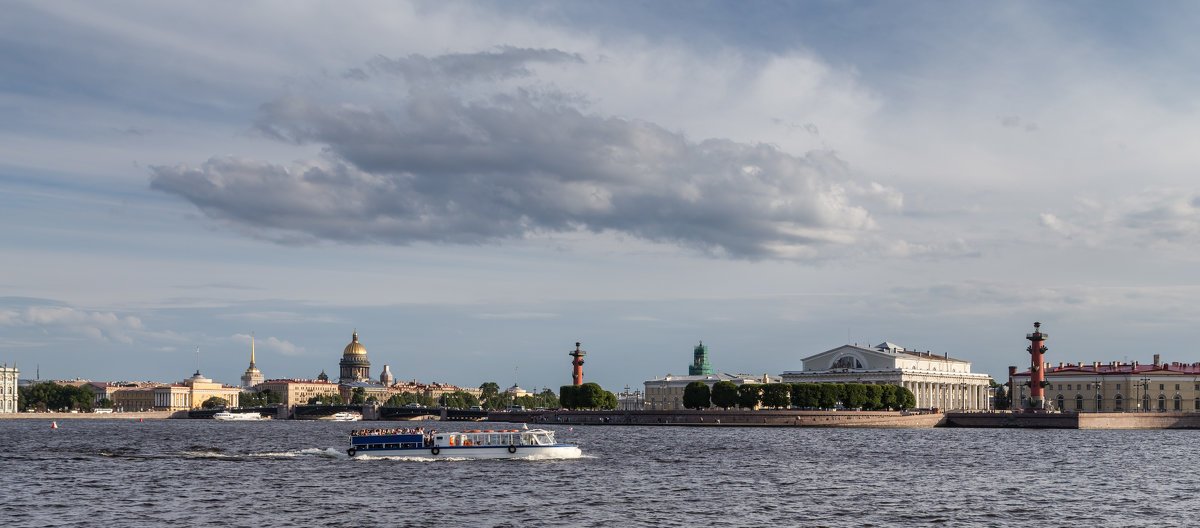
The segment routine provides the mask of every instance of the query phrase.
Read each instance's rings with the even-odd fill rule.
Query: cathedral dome
[[[356,330],[353,334],[352,342],[345,347],[343,354],[345,356],[365,356],[367,352],[366,353],[365,347],[358,342],[358,336]]]

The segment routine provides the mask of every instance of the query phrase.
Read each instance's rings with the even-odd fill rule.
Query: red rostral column
[[[1031,355],[1030,383],[1031,405],[1033,409],[1039,410],[1044,409],[1044,397],[1043,386],[1044,376],[1043,367],[1044,363],[1043,355],[1048,349],[1042,344],[1049,338],[1048,334],[1040,333],[1040,322],[1034,322],[1035,329],[1033,333],[1027,334],[1026,338],[1032,343],[1027,349]]]
[[[582,366],[584,363],[583,356],[586,356],[586,352],[580,350],[581,343],[577,342],[575,350],[568,354],[573,357],[572,366],[573,364],[573,372],[572,376],[573,380],[573,385],[578,386],[583,385],[583,371]]]

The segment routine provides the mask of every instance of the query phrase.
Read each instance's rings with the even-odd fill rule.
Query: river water
[[[1196,506],[1200,482],[1193,465],[1198,431],[1095,431],[1073,430],[760,428],[722,427],[554,426],[560,440],[580,443],[585,458],[565,460],[419,460],[350,458],[344,454],[350,429],[383,424],[309,421],[217,422],[206,420],[63,420],[55,430],[42,420],[0,420],[0,527],[82,526],[159,527],[166,525],[259,526],[865,526],[931,525],[960,526],[1192,526],[1200,519]],[[451,431],[479,425],[427,422],[424,427]]]

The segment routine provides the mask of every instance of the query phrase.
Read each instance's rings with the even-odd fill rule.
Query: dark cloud
[[[209,215],[282,242],[310,239],[407,244],[420,241],[473,244],[547,233],[583,230],[621,232],[652,241],[678,244],[718,255],[746,258],[798,257],[819,258],[827,247],[849,245],[874,224],[866,209],[851,202],[863,187],[839,184],[847,169],[835,155],[824,151],[799,158],[767,145],[712,139],[697,142],[646,121],[588,115],[562,100],[519,91],[468,102],[447,91],[413,90],[400,108],[379,108],[317,102],[300,96],[287,96],[263,105],[254,128],[284,142],[322,145],[328,155],[322,161],[287,167],[248,159],[216,157],[199,166],[152,167],[152,188],[186,198]],[[429,64],[463,78],[471,75],[500,76],[521,71],[526,61],[565,57],[559,52],[507,49],[498,54],[460,55],[387,62],[408,76],[426,74]]]

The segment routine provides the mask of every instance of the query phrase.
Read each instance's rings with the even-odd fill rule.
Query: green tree
[[[752,409],[756,408],[760,402],[762,384],[743,384],[738,387],[738,406],[747,409]]]
[[[868,410],[879,410],[883,408],[883,394],[884,390],[882,385],[867,384],[866,387],[864,408]]]
[[[485,408],[492,409],[501,408],[502,406],[498,404],[497,398],[500,393],[499,385],[495,382],[486,382],[480,385],[481,395],[479,399],[481,403]]]
[[[848,383],[841,386],[841,400],[844,407],[852,409],[862,408],[866,406],[867,398],[866,389],[865,385],[858,383]]]
[[[710,394],[710,390],[708,386],[705,382],[697,380],[692,382],[685,386],[683,396],[683,406],[688,409],[703,409],[711,406]]]
[[[716,406],[724,409],[728,409],[737,406],[738,400],[738,386],[730,380],[717,381],[712,387],[711,392],[711,403]]]
[[[18,389],[18,403],[24,402],[23,411],[31,408],[41,410],[61,411],[72,410],[91,411],[95,395],[89,386],[76,387],[69,385],[61,385],[51,382],[46,382]]]
[[[916,400],[915,396],[908,388],[902,387],[898,387],[897,394],[897,399],[900,410],[912,408],[916,406]]]
[[[791,403],[790,395],[791,391],[791,384],[771,383],[761,385],[762,396],[761,397],[761,402],[764,407],[776,408],[788,408]]]
[[[366,399],[365,392],[365,388],[361,387],[356,387],[352,389],[352,394],[350,404],[360,404],[365,403]]]
[[[840,397],[841,389],[840,384],[829,383],[818,384],[819,388],[819,392],[818,407],[822,409],[832,409],[836,407]]]
[[[217,407],[224,407],[228,405],[228,401],[223,398],[217,396],[213,396],[202,402],[201,407],[204,409],[213,409]]]
[[[618,404],[617,398],[612,392],[608,391],[603,391],[603,398],[599,408],[609,410],[617,408]]]
[[[1004,385],[998,385],[995,392],[994,401],[995,408],[999,410],[1004,410],[1009,409],[1011,404],[1009,396]]]
[[[807,383],[797,383],[792,384],[791,395],[792,405],[802,408],[812,409],[819,407],[820,401],[820,389],[817,384]]]
[[[583,408],[592,409],[602,408],[606,402],[605,391],[599,384],[592,382],[582,384],[583,401],[582,399]]]
[[[111,409],[113,405],[113,400],[106,398],[101,398],[98,403],[100,408]]]
[[[880,408],[886,410],[890,409],[895,410],[899,409],[898,391],[899,385],[881,385]]]
[[[479,405],[478,399],[471,394],[463,391],[457,391],[447,394],[443,394],[438,400],[439,405],[449,408],[462,409],[474,406]]]
[[[561,407],[559,398],[551,389],[543,389],[543,391],[537,395],[538,407],[549,408],[557,408]]]
[[[560,405],[564,408],[573,410],[580,408],[578,404],[580,397],[580,387],[573,385],[565,385],[560,387],[559,397]]]

